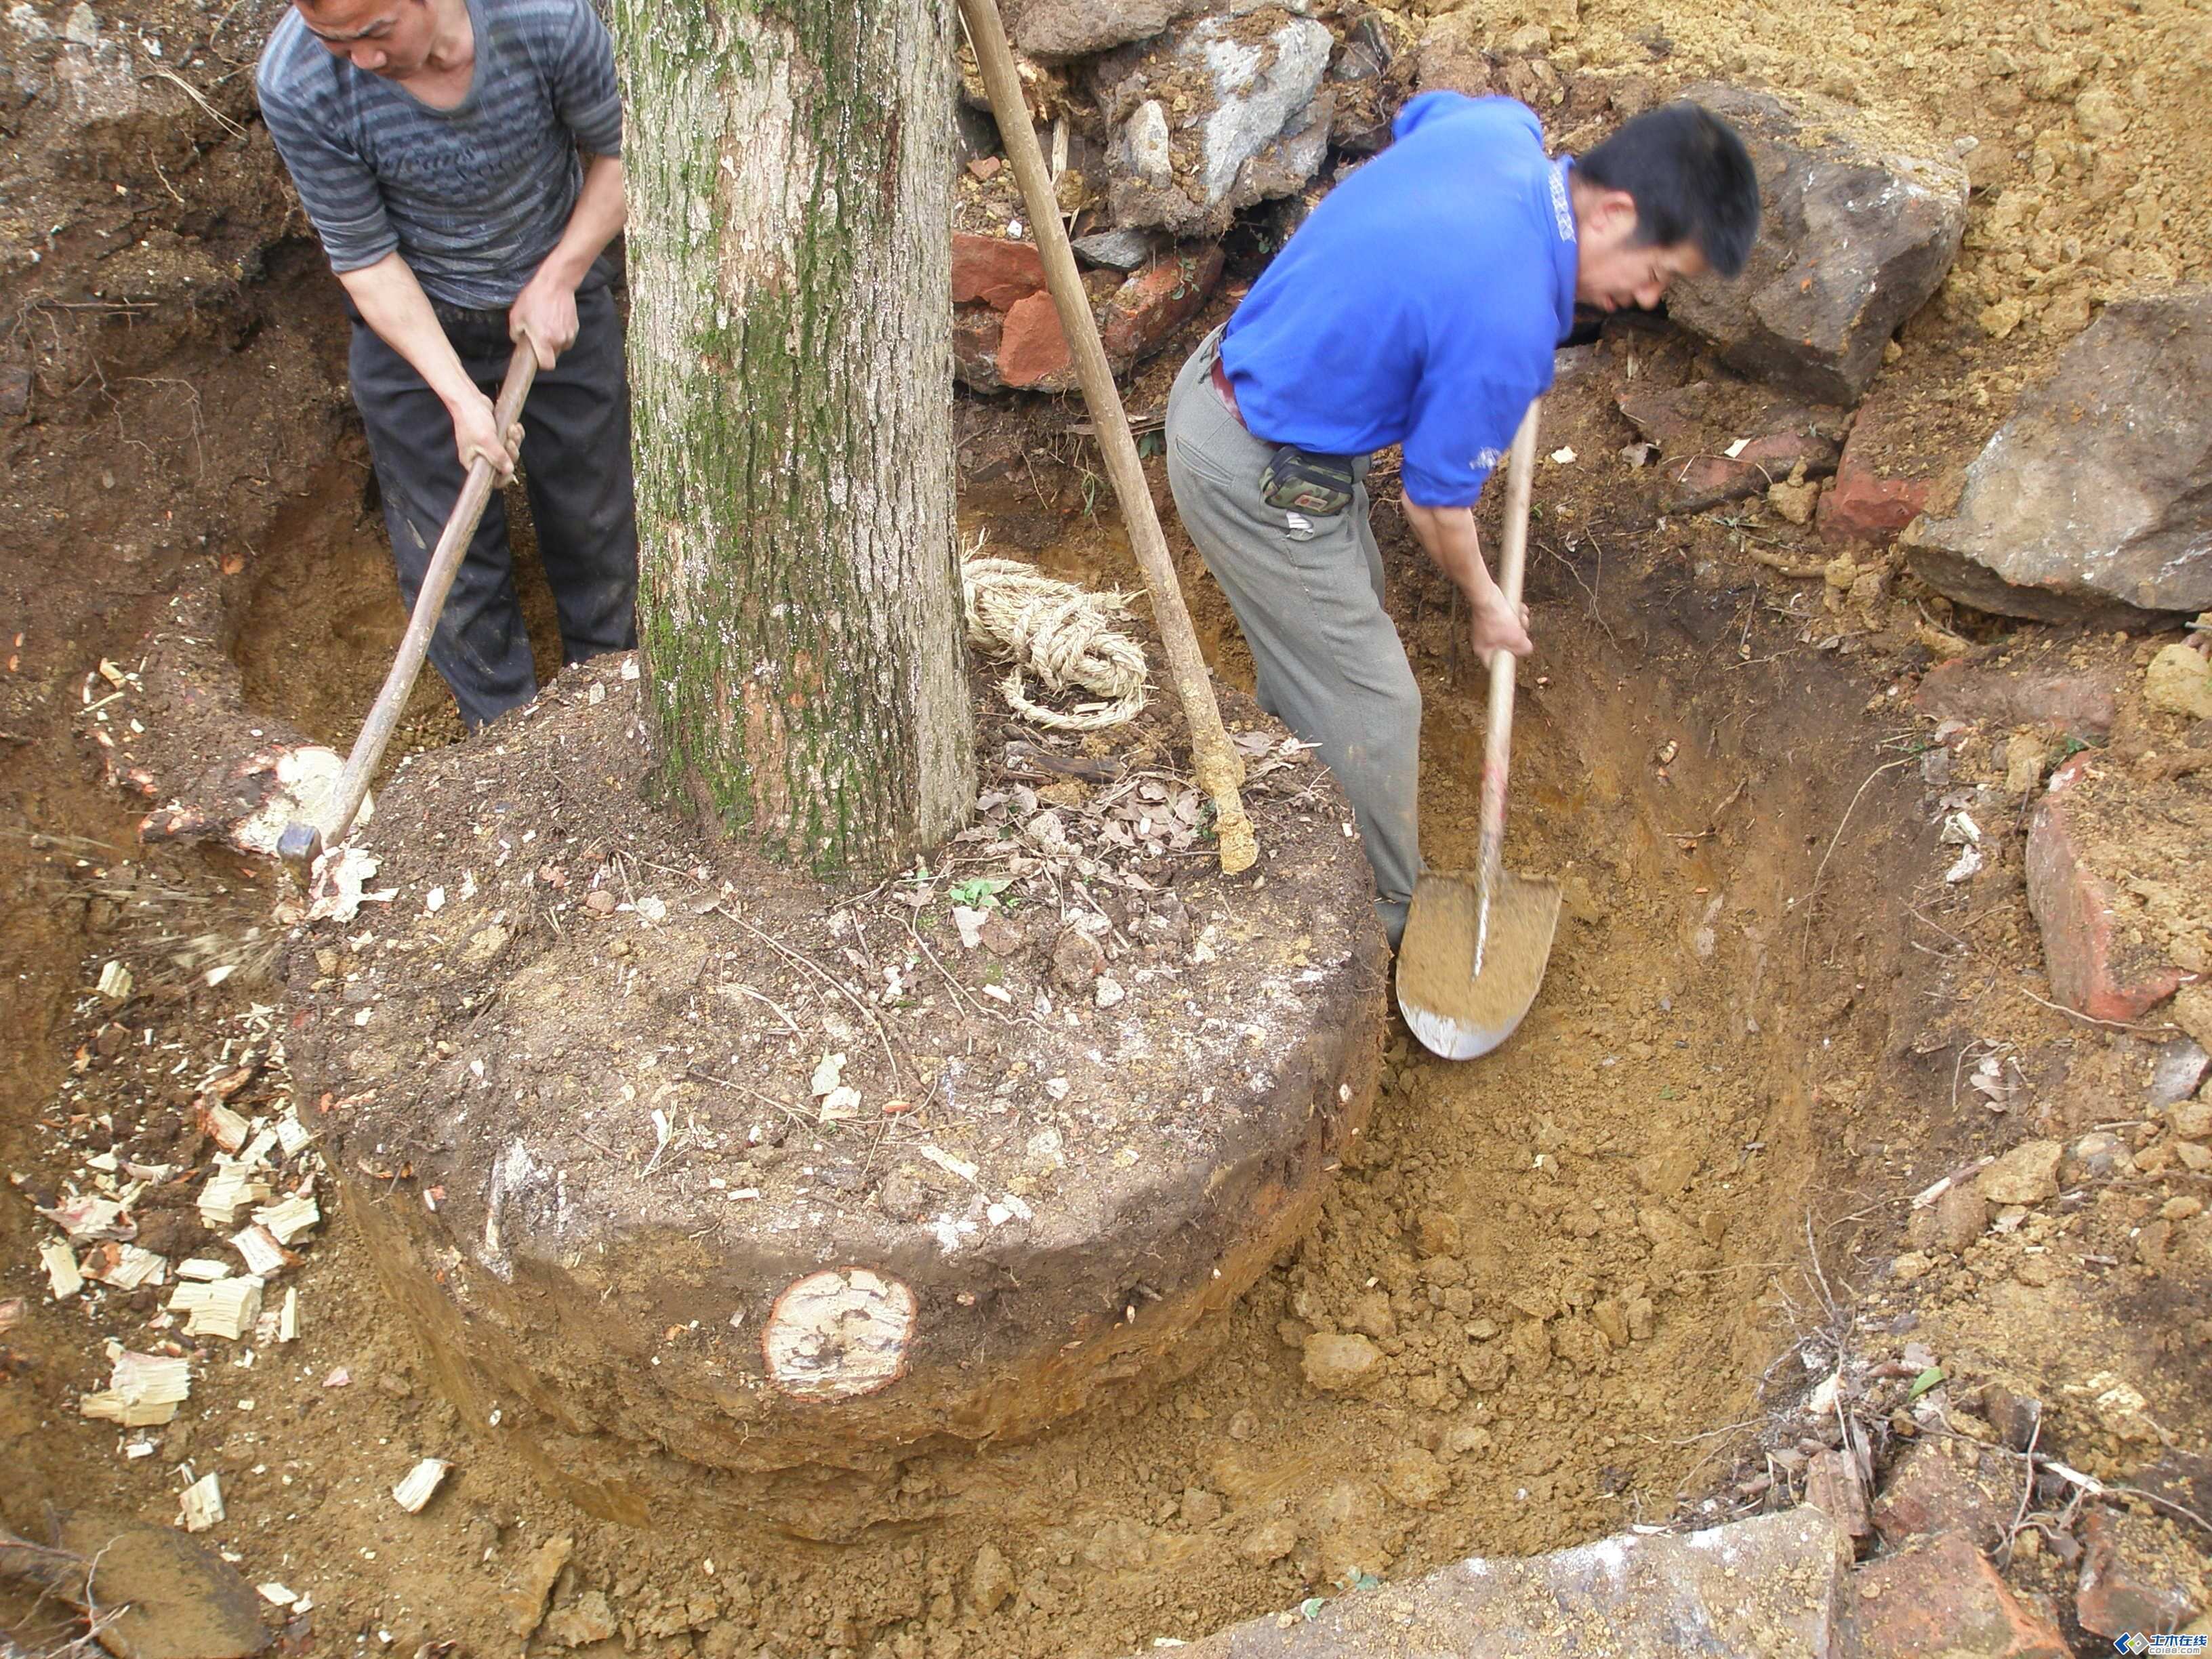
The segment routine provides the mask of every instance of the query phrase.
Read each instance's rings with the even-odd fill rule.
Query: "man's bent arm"
[[[453,420],[458,455],[465,470],[480,454],[491,460],[502,478],[513,473],[512,456],[495,433],[492,403],[469,379],[413,271],[396,250],[368,266],[339,274],[339,280],[369,327],[415,368],[445,405]]]
[[[511,331],[518,335],[527,332],[538,349],[541,368],[550,368],[559,354],[573,343],[579,330],[574,295],[599,254],[623,227],[626,211],[623,165],[619,156],[593,155],[587,159],[582,185],[562,237],[517,297],[510,311]]]
[[[1477,527],[1471,507],[1427,507],[1407,499],[1401,502],[1410,525],[1425,551],[1470,600],[1476,647],[1485,650],[1502,647],[1523,655],[1531,647],[1520,617],[1507,614],[1503,593],[1490,574],[1483,557]]]
[[[581,186],[563,234],[535,276],[551,274],[573,291],[581,283],[601,252],[623,228],[627,209],[623,165],[621,156],[587,156]]]

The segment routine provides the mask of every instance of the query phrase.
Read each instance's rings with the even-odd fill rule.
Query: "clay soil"
[[[828,1547],[768,1527],[599,1523],[544,1494],[521,1459],[437,1395],[377,1284],[359,1228],[336,1201],[280,1283],[300,1292],[296,1343],[205,1343],[191,1401],[167,1429],[119,1433],[75,1411],[108,1375],[102,1343],[173,1340],[148,1291],[46,1297],[38,1215],[98,1157],[204,1166],[194,1097],[239,1070],[239,1110],[295,1108],[269,953],[234,944],[270,922],[274,877],[225,853],[135,846],[136,811],[100,781],[100,661],[128,674],[182,594],[206,597],[252,703],[341,744],[373,696],[399,624],[342,377],[343,320],[245,94],[245,65],[272,8],[114,7],[101,27],[136,47],[141,108],[69,148],[33,99],[15,121],[0,370],[22,370],[23,409],[1,416],[0,568],[13,611],[0,690],[0,1158],[20,1197],[0,1206],[0,1297],[26,1301],[0,1339],[0,1522],[43,1534],[48,1508],[169,1523],[186,1477],[219,1472],[229,1514],[210,1537],[257,1583],[281,1581],[311,1605],[266,1614],[300,1652],[514,1649],[508,1590],[543,1570],[555,1613],[537,1644],[678,1654],[1111,1656],[1470,1553],[1539,1551],[1629,1525],[1715,1520],[1794,1497],[1790,1458],[1824,1431],[1797,1408],[1839,1360],[1940,1359],[1960,1433],[1984,1424],[1985,1381],[2046,1401],[2045,1450],[2209,1514],[2206,1182],[2142,1092],[2166,1029],[2101,1030],[2051,1012],[2019,869],[2024,808],[2002,800],[2008,725],[1946,734],[1910,705],[1933,623],[1993,654],[2051,637],[1953,612],[1869,560],[1868,587],[1783,579],[1751,552],[1826,553],[1761,507],[1662,520],[1642,478],[1601,462],[1633,435],[1611,404],[1631,374],[1699,377],[1647,331],[1616,331],[1563,375],[1546,440],[1584,459],[1540,476],[1531,584],[1540,653],[1523,674],[1510,865],[1563,879],[1567,902],[1546,988],[1515,1042],[1492,1061],[1449,1069],[1391,1040],[1370,1134],[1311,1231],[1218,1324],[1186,1378],[1027,1443],[915,1456],[899,1480],[933,1520]],[[1961,464],[2088,304],[2187,267],[2206,244],[2201,12],[2163,0],[2103,16],[2041,3],[1998,19],[1911,3],[1697,9],[1622,0],[1565,25],[1545,67],[1563,87],[1747,75],[1867,101],[1907,134],[1978,141],[1968,253],[1879,386]],[[2169,765],[2197,737],[2134,696],[2146,641],[2100,635],[2063,647],[2118,690],[2112,797],[2093,822],[2136,879],[2128,923],[2174,951],[2202,949],[2204,772]],[[963,521],[1059,574],[1133,588],[1134,572],[1072,407],[963,405]],[[1395,609],[1427,694],[1424,823],[1432,862],[1470,860],[1481,702],[1451,604],[1384,503]],[[2026,1139],[2113,1135],[2129,1158],[2067,1171],[2063,1198],[1972,1236],[1933,1234],[1912,1195]],[[1301,1364],[1310,1335],[1361,1334],[1383,1358],[1358,1389],[1316,1389]],[[1219,673],[1249,687],[1249,657],[1188,547],[1182,572]],[[1960,799],[1980,817],[1988,866],[1953,885],[1937,828]],[[179,1182],[147,1209],[178,1255],[215,1249]],[[423,1455],[457,1466],[421,1516],[402,1515],[389,1488]],[[2014,1583],[2062,1603],[2072,1581],[2063,1552],[2021,1551]],[[2171,1516],[2140,1517],[2160,1559],[2202,1565],[2206,1535]],[[406,734],[419,747],[454,735],[427,688]],[[17,85],[56,58],[9,22]],[[1885,1398],[1882,1452],[1928,1431]],[[92,990],[111,959],[137,981],[120,1003]],[[1164,361],[1131,393],[1140,414],[1164,401]]]

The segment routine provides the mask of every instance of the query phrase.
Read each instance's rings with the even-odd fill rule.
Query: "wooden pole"
[[[1028,111],[996,0],[958,0],[1006,149],[1033,224],[1050,292],[1144,579],[1150,592],[1172,685],[1190,732],[1196,781],[1213,803],[1221,867],[1231,874],[1249,868],[1258,858],[1256,839],[1239,793],[1244,768],[1225,731],[1115,382],[1061,220],[1053,185]]]

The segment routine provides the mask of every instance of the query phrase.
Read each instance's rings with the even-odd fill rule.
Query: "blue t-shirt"
[[[1260,278],[1229,323],[1221,354],[1247,425],[1256,436],[1327,454],[1356,454],[1402,443],[1404,495],[1425,507],[1472,506],[1531,401],[1552,385],[1554,349],[1572,326],[1577,246],[1565,162],[1547,159],[1537,117],[1516,100],[1435,92],[1409,101],[1394,124],[1394,144],[1328,193]]]

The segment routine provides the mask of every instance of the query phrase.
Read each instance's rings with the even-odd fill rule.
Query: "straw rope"
[[[970,556],[962,562],[965,621],[970,644],[1010,661],[1012,668],[1000,687],[1011,708],[1022,718],[1043,727],[1074,731],[1097,730],[1127,723],[1146,704],[1146,659],[1137,641],[1112,627],[1112,619],[1130,614],[1123,595],[1092,593],[1016,561]],[[1048,696],[1078,688],[1103,701],[1079,703],[1065,712],[1042,705],[1024,690],[1024,675],[1033,676]]]

